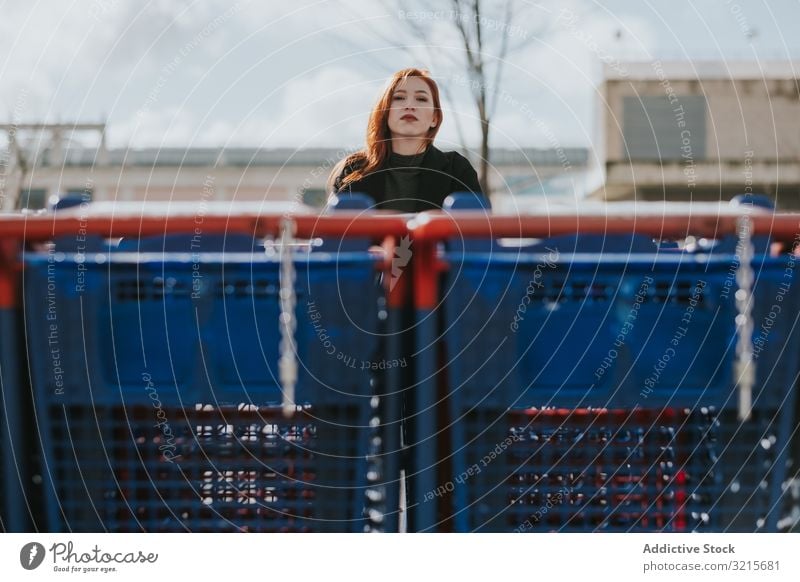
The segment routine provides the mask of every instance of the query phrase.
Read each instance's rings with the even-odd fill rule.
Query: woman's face
[[[434,108],[432,96],[427,83],[418,77],[409,77],[399,83],[395,89],[392,97],[388,118],[388,124],[392,137],[424,137],[430,129],[436,125],[438,121]]]

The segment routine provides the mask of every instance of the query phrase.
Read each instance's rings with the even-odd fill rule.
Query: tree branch
[[[489,120],[493,117],[497,107],[499,90],[501,82],[502,74],[508,49],[510,35],[507,33],[502,36],[500,51],[497,60],[493,85],[491,87],[491,104],[489,108],[488,116]],[[513,10],[514,0],[507,0],[505,6],[505,23],[510,23],[513,18]]]

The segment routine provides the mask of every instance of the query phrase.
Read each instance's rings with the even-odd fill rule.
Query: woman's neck
[[[392,152],[401,155],[413,155],[421,153],[426,150],[427,140],[418,138],[393,137],[391,143]]]

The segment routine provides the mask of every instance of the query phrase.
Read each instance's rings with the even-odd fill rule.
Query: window
[[[307,205],[314,207],[324,207],[328,198],[324,189],[318,189],[310,188],[303,191],[302,202]]]
[[[706,101],[704,96],[691,95],[673,96],[672,102],[665,96],[623,97],[623,134],[622,155],[632,160],[679,161],[683,155],[690,159],[700,160],[705,158],[706,131]]]
[[[21,209],[40,209],[45,208],[47,199],[47,190],[40,188],[35,188],[31,189],[21,189],[18,202],[18,207]]]

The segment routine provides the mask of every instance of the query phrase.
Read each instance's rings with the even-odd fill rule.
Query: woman
[[[328,180],[328,191],[335,194],[363,192],[375,200],[377,208],[408,212],[417,212],[439,208],[450,193],[463,191],[481,192],[477,175],[469,161],[457,152],[442,152],[432,144],[443,120],[438,87],[427,71],[408,67],[394,74],[388,86],[370,115],[365,149],[350,155],[335,166]]]

